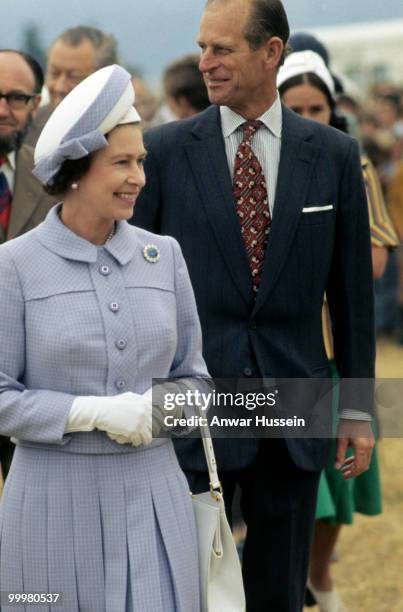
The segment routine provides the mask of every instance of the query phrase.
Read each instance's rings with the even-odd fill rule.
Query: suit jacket
[[[30,146],[35,147],[44,126],[48,120],[52,113],[54,109],[50,104],[46,104],[48,105],[41,106],[36,114],[25,138],[24,142]]]
[[[27,145],[23,145],[16,155],[16,169],[13,190],[11,213],[8,229],[6,235],[0,228],[0,243],[13,238],[22,234],[33,228],[43,221],[48,211],[54,203],[54,198],[52,198],[45,193],[40,182],[32,175],[33,161],[33,149]]]
[[[123,221],[119,222],[114,237],[101,249],[74,234],[59,220],[55,206],[41,225],[23,236],[0,246],[0,376],[0,433],[19,439],[19,444],[53,447],[63,445],[65,451],[75,453],[106,453],[137,452],[134,446],[118,444],[99,431],[64,435],[66,419],[75,397],[81,395],[110,395],[130,391],[142,393],[151,387],[152,376],[179,378],[207,376],[207,370],[201,355],[201,331],[189,276],[178,244],[170,238],[152,235]],[[160,250],[160,261],[150,265],[143,253],[145,246],[152,243]],[[152,443],[157,446],[168,442],[162,437]]]
[[[174,236],[180,243],[188,266],[194,289],[203,331],[204,356],[211,375],[215,377],[288,377],[305,378],[329,376],[329,369],[322,335],[321,316],[324,292],[328,297],[334,325],[336,361],[341,377],[368,378],[374,376],[374,333],[372,272],[367,204],[360,166],[358,146],[354,139],[334,129],[301,118],[284,107],[281,152],[273,218],[258,295],[254,301],[250,270],[236,214],[218,107],[211,107],[195,117],[150,130],[144,138],[148,152],[146,163],[147,184],[136,205],[134,222],[143,227]],[[221,469],[235,469],[245,466],[255,458],[259,442],[255,440],[216,440],[217,460]],[[327,441],[318,439],[287,439],[287,445],[295,463],[305,469],[321,469],[326,457]],[[202,454],[195,451],[195,440],[182,441],[178,453],[184,469],[204,469]],[[320,210],[305,212],[306,207]]]

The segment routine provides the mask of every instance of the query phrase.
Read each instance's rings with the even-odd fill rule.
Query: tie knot
[[[263,125],[261,121],[259,120],[249,120],[242,124],[242,128],[244,133],[243,139],[244,143],[245,141],[250,143],[256,131]]]
[[[0,155],[0,168],[6,161],[6,157]]]

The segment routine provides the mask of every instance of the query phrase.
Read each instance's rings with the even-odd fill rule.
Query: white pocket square
[[[326,205],[307,207],[302,209],[302,212],[304,213],[323,212],[321,211],[331,210],[334,208],[332,204],[328,204],[330,205]]]

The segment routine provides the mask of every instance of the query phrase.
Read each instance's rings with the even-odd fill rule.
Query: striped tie
[[[1,169],[2,165],[7,159],[0,157],[0,228],[1,226],[6,233],[7,230],[10,216],[12,196],[6,177],[4,173]]]

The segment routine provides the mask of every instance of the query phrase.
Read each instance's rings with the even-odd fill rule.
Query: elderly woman
[[[126,224],[145,181],[143,166],[145,151],[129,73],[117,66],[106,67],[91,75],[69,94],[54,112],[37,143],[35,172],[51,194],[61,194],[62,199],[35,230],[0,247],[0,433],[14,438],[17,446],[1,505],[0,578],[4,610],[8,608],[4,593],[60,593],[61,609],[70,612],[197,612],[199,608],[197,545],[191,501],[186,481],[178,465],[170,438],[151,439],[151,377],[176,379],[207,376],[200,350],[201,336],[193,294],[179,246],[172,238],[156,236]],[[162,422],[157,413],[153,412],[153,434]],[[51,610],[51,603],[43,603],[38,610]]]

